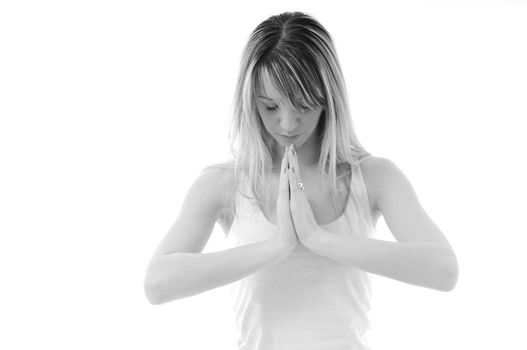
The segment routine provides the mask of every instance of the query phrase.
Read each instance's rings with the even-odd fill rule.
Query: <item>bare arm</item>
[[[235,281],[245,277],[268,265],[285,258],[289,253],[289,248],[274,239],[237,247],[219,252],[201,253],[207,242],[220,212],[227,207],[229,189],[232,184],[232,176],[228,169],[213,168],[209,167],[203,171],[191,187],[183,203],[181,211],[176,221],[160,244],[147,269],[144,284],[145,293],[149,301],[153,304],[162,304],[174,300],[194,295]]]
[[[444,291],[449,291],[453,289],[457,281],[458,275],[458,267],[455,254],[446,238],[422,208],[409,181],[394,163],[384,158],[376,158],[364,162],[363,171],[368,189],[368,193],[374,195],[374,202],[382,213],[388,226],[398,242],[385,241],[364,237],[349,237],[341,238],[322,233],[319,238],[310,248],[318,254],[326,256],[342,263],[356,267],[366,271],[412,284]]]
[[[151,264],[148,281],[145,285],[145,290],[148,298],[152,304],[162,304],[173,300],[187,297],[234,282],[251,274],[268,265],[281,260],[286,257],[285,250],[280,248],[273,239],[237,247],[219,252],[205,253],[177,253],[167,254],[159,257]]]
[[[331,258],[345,264],[350,265],[371,273],[377,274],[411,284],[443,291],[449,291],[454,288],[457,278],[457,267],[449,249],[445,244],[437,242],[393,242],[361,237],[339,237],[325,235],[323,241],[310,248],[317,253]]]

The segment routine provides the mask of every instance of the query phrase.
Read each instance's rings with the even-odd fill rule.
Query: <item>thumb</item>
[[[289,172],[288,167],[289,169],[289,164],[287,155],[286,151],[282,160],[280,176],[279,187],[279,195],[285,195],[283,196],[289,195]]]

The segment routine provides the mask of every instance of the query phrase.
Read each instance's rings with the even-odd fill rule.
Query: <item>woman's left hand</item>
[[[322,235],[323,229],[317,224],[305,192],[298,188],[297,183],[302,182],[299,169],[297,158],[292,146],[288,150],[289,164],[293,171],[289,171],[290,195],[290,208],[292,217],[297,235],[302,244],[308,248],[311,248],[319,239]]]

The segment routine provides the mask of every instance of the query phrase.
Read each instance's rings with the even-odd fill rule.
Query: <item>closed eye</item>
[[[306,112],[310,110],[311,110],[311,108],[307,106],[301,105],[303,106],[300,106],[301,109]],[[267,111],[273,111],[277,109],[277,106],[272,107],[266,106],[265,106]]]

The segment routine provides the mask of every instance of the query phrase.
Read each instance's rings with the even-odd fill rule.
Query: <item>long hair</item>
[[[360,143],[355,134],[349,110],[346,86],[332,38],[325,28],[310,15],[300,12],[285,12],[271,17],[261,23],[253,30],[243,51],[233,103],[233,117],[229,131],[230,149],[233,157],[234,175],[234,191],[254,200],[263,207],[263,202],[270,197],[262,181],[272,169],[272,147],[273,139],[264,126],[256,106],[256,90],[258,85],[280,104],[297,107],[295,94],[299,91],[308,107],[323,107],[316,131],[320,154],[318,162],[318,171],[330,185],[330,190],[333,194],[337,192],[337,178],[351,174],[352,164],[357,164],[360,157],[370,155]],[[242,192],[239,181],[242,174],[248,178],[253,197]],[[231,201],[231,214],[235,213],[235,201]],[[272,95],[271,90],[277,90],[279,95]]]

